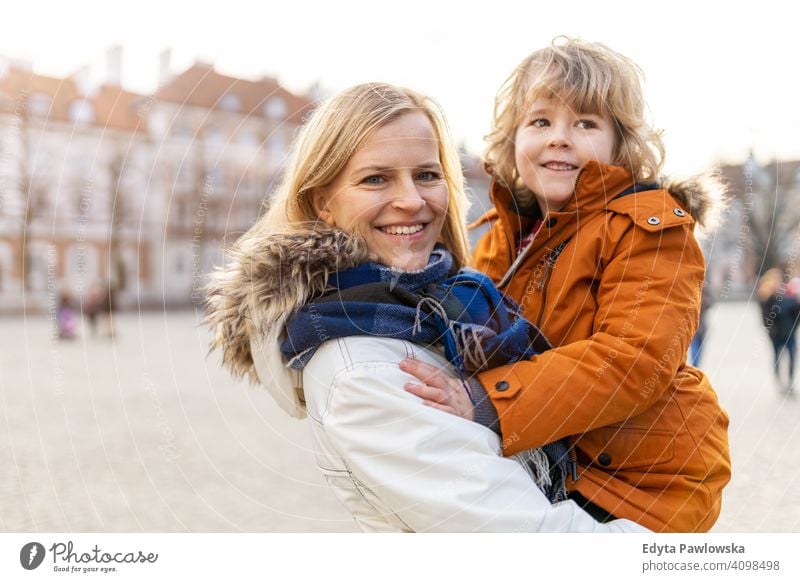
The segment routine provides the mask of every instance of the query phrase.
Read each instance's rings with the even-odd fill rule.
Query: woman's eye
[[[577,122],[577,127],[583,129],[593,129],[598,127],[597,123],[592,120],[586,119],[582,119]]]
[[[542,118],[538,118],[531,121],[530,125],[534,127],[545,127],[549,126],[549,121],[546,119]]]
[[[433,181],[437,180],[441,177],[438,173],[431,171],[426,171],[418,174],[417,179],[424,181]]]
[[[372,175],[363,179],[361,183],[372,185],[378,185],[384,183],[384,177],[377,175]]]

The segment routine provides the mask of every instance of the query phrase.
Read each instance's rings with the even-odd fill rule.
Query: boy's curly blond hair
[[[607,114],[612,120],[617,131],[612,163],[629,168],[637,182],[658,179],[663,162],[664,148],[660,131],[655,130],[646,119],[646,106],[642,87],[643,73],[634,62],[604,45],[566,37],[556,37],[549,47],[535,51],[520,63],[498,92],[495,103],[493,130],[485,137],[488,145],[483,159],[488,172],[516,194],[520,202],[534,200],[521,180],[515,164],[515,136],[517,128],[536,99],[557,99],[578,113]]]

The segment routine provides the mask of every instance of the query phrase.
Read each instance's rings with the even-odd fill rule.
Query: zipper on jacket
[[[542,295],[540,307],[536,320],[536,326],[541,328],[541,324],[547,296],[548,287],[553,269],[557,260],[571,238],[571,237],[562,242],[554,249],[547,254],[543,259],[546,265],[546,269],[544,274],[537,284],[538,289],[542,291]]]
[[[509,283],[510,279],[516,271],[520,264],[527,256],[534,243],[536,235],[533,238],[522,250],[506,272],[498,284],[498,288],[501,288]],[[543,220],[539,230],[544,227],[545,221]]]
[[[501,288],[507,284],[533,245],[533,239],[524,250],[522,250],[503,276],[497,286]],[[586,170],[582,168],[577,176],[573,191],[576,196],[577,194],[578,186],[583,175]],[[513,257],[513,246],[516,242],[512,241],[509,251],[509,256]],[[546,217],[543,217],[543,225],[547,223]]]
[[[528,252],[533,246],[533,241],[531,241],[520,253],[511,265],[500,281],[496,287],[501,288],[506,285],[507,285],[513,275],[520,264],[526,256]]]
[[[573,482],[576,482],[579,478],[577,470],[577,454],[575,450],[575,444],[573,443],[568,450],[568,465],[572,476]]]

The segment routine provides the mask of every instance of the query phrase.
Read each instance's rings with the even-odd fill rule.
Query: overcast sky
[[[134,91],[149,92],[157,86],[158,54],[171,46],[176,73],[198,59],[212,62],[221,73],[253,79],[265,74],[277,76],[288,88],[301,91],[317,80],[333,91],[363,81],[382,80],[402,84],[434,96],[443,104],[455,135],[477,152],[490,122],[494,93],[519,60],[560,33],[602,42],[634,59],[645,71],[648,98],[655,124],[665,130],[668,172],[690,173],[717,161],[739,161],[752,147],[759,159],[800,159],[800,97],[798,8],[779,2],[694,2],[683,4],[575,0],[560,2],[490,0],[483,2],[442,2],[419,0],[385,3],[338,0],[328,2],[227,0],[223,2],[115,1],[25,1],[5,4],[0,25],[0,56],[30,60],[38,73],[63,76],[88,63],[99,80],[105,73],[105,49],[116,42],[123,46],[123,84]]]

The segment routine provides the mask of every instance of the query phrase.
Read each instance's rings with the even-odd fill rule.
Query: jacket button
[[[605,467],[610,465],[612,461],[612,459],[611,455],[606,452],[602,452],[598,457],[597,459],[600,465],[604,466]]]
[[[680,208],[675,208],[673,211],[676,216],[681,217],[683,217],[687,214]]]
[[[654,216],[651,217],[647,219],[647,221],[650,225],[659,225],[661,221],[660,219]]]
[[[506,391],[509,387],[509,383],[506,381],[500,381],[495,384],[495,387],[496,391],[501,392]]]

